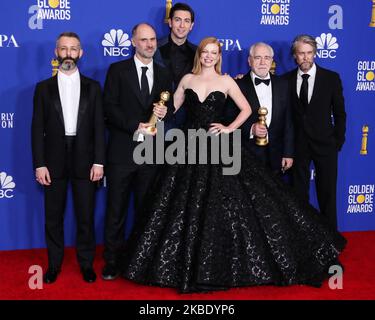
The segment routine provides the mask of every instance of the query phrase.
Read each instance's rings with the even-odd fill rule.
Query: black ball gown
[[[143,217],[137,224],[127,242],[122,259],[122,274],[126,278],[142,284],[177,288],[181,293],[221,290],[233,287],[268,285],[286,286],[296,284],[319,286],[328,275],[329,266],[338,262],[337,257],[346,244],[345,238],[331,228],[318,211],[310,205],[298,199],[290,188],[276,175],[263,166],[247,149],[242,149],[241,156],[242,162],[241,171],[236,175],[223,175],[221,164],[186,164],[164,165],[148,197]],[[219,91],[212,91],[202,103],[193,89],[185,89],[185,103],[187,114],[186,129],[208,129],[210,123],[222,121],[226,99],[225,94]]]

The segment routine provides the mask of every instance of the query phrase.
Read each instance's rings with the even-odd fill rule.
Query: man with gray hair
[[[309,35],[299,35],[292,42],[292,53],[298,67],[285,75],[289,82],[290,94],[293,110],[293,119],[296,132],[295,147],[295,161],[293,171],[293,184],[296,191],[304,200],[309,200],[310,172],[310,163],[314,162],[316,189],[320,210],[333,228],[337,228],[336,203],[337,165],[338,151],[340,151],[345,141],[346,119],[342,84],[339,75],[335,72],[320,67],[313,61],[316,55],[317,47],[315,39]]]
[[[243,138],[248,148],[267,166],[272,170],[278,173],[283,172],[288,169],[293,165],[293,129],[290,108],[290,104],[288,92],[288,82],[269,73],[272,65],[274,52],[271,46],[263,42],[259,42],[252,45],[249,51],[248,62],[251,69],[246,75],[236,81],[251,106],[253,113],[241,127]],[[266,107],[268,112],[266,119],[267,126],[263,125],[258,122],[258,111],[260,107]],[[267,137],[269,142],[266,146],[260,146],[256,144],[256,137],[262,138]],[[232,110],[233,101],[229,101]]]
[[[133,140],[134,133],[139,131],[146,134],[148,129],[151,125],[148,121],[153,113],[160,119],[164,118],[168,110],[152,103],[160,100],[160,93],[164,91],[172,92],[172,82],[167,69],[157,64],[153,59],[157,46],[156,33],[153,27],[147,23],[139,23],[132,29],[132,43],[135,49],[135,55],[131,58],[111,64],[107,73],[104,89],[104,112],[109,133],[107,155],[108,163],[106,174],[108,185],[104,240],[104,255],[105,265],[102,272],[102,279],[107,280],[113,280],[119,276],[119,262],[125,242],[125,230],[130,194],[134,191],[135,225],[141,216],[147,190],[152,183],[157,170],[156,165],[150,164],[137,165],[133,158],[133,152],[138,143]],[[173,113],[171,101],[168,101],[169,114]],[[155,135],[156,131],[149,131]]]

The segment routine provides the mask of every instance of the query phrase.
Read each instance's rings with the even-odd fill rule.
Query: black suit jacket
[[[294,154],[294,135],[288,87],[288,82],[279,77],[271,75],[272,91],[272,116],[270,125],[268,129],[268,134],[269,144],[266,146],[259,146],[255,144],[256,138],[249,139],[251,126],[259,120],[258,110],[260,105],[251,76],[250,71],[241,79],[235,80],[251,106],[252,114],[241,127],[242,133],[243,141],[255,154],[260,156],[267,147],[270,164],[272,169],[277,170],[281,169],[281,159],[284,157],[289,158],[293,158]],[[230,101],[231,105],[230,108],[233,108],[234,103]]]
[[[107,74],[104,90],[104,112],[107,125],[110,133],[109,137],[108,152],[108,162],[115,164],[134,164],[133,157],[133,151],[138,142],[133,141],[133,136],[140,122],[147,122],[152,114],[153,103],[160,101],[160,93],[168,90],[171,94],[171,98],[167,104],[168,108],[166,119],[173,114],[172,84],[171,79],[167,70],[154,62],[153,67],[154,79],[152,91],[149,99],[147,103],[143,105],[142,101],[138,77],[136,68],[134,58],[111,64]]]
[[[34,105],[32,123],[32,146],[33,164],[34,168],[45,166],[47,167],[52,178],[62,178],[66,173],[65,152],[66,152],[65,129],[62,109],[58,86],[57,75],[37,84],[35,89],[34,98]],[[89,179],[90,174],[90,170],[93,164],[105,164],[105,132],[104,119],[102,105],[102,96],[100,86],[98,82],[81,75],[80,76],[81,85],[76,137],[74,155],[74,173],[77,178]]]
[[[318,154],[326,154],[333,149],[340,150],[345,141],[346,121],[346,114],[345,110],[342,84],[339,75],[335,72],[320,67],[316,65],[317,69],[313,92],[310,102],[307,108],[305,109],[299,99],[297,93],[296,85],[297,79],[297,68],[285,75],[289,81],[290,95],[293,108],[293,116],[296,138],[296,150],[299,150],[309,145],[312,151]]]
[[[171,63],[171,51],[172,41],[169,35],[168,37],[158,40],[158,49],[155,54],[154,57],[155,62],[166,68],[171,72],[172,68]],[[187,63],[181,71],[180,74],[183,76],[191,72],[193,67],[194,58],[197,46],[186,40],[186,47]],[[176,90],[181,79],[180,77],[173,85],[175,87],[172,89]],[[173,77],[172,73],[170,77]]]

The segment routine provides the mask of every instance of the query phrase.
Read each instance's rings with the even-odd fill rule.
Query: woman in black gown
[[[336,262],[339,254],[344,248],[346,241],[339,233],[330,229],[319,212],[307,203],[300,201],[287,185],[261,165],[247,149],[241,149],[241,171],[235,175],[223,175],[223,164],[184,164],[166,165],[160,173],[149,195],[143,220],[135,226],[126,246],[122,263],[122,274],[126,278],[143,284],[177,288],[181,293],[220,290],[239,286],[270,285],[286,286],[296,284],[319,286],[328,275],[328,268]],[[239,127],[251,113],[250,106],[233,79],[220,73],[221,63],[221,47],[216,38],[204,38],[196,51],[193,74],[186,75],[181,81],[173,99],[177,110],[184,102],[187,112],[185,130],[201,128],[221,135],[230,133]],[[241,111],[236,119],[228,126],[222,125],[227,94],[233,99]]]

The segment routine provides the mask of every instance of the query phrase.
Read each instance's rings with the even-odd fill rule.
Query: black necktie
[[[308,74],[303,74],[302,77],[303,80],[302,83],[300,90],[300,96],[299,94],[300,100],[304,106],[307,106],[308,104],[308,79],[310,75]]]
[[[146,104],[148,100],[150,92],[149,91],[149,86],[146,74],[148,67],[140,67],[142,68],[141,83],[141,94],[143,102],[143,104]]]
[[[263,79],[255,77],[255,85],[258,85],[263,82],[265,84],[268,86],[270,82],[270,79]]]

